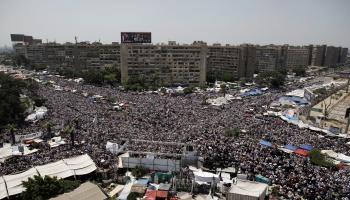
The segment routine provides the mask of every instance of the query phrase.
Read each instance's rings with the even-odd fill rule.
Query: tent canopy
[[[294,151],[298,148],[296,146],[289,144],[287,145],[286,145],[283,147],[292,151]]]
[[[72,191],[68,193],[65,193],[54,198],[51,198],[51,200],[74,200],[78,199],[91,200],[105,200],[107,197],[101,190],[98,186],[90,182],[86,182],[82,184],[79,187]]]
[[[259,143],[260,144],[265,146],[272,147],[272,143],[268,141],[264,140],[260,140]]]
[[[306,150],[302,149],[298,148],[300,149],[295,150],[295,153],[302,156],[307,157],[308,156],[308,152]]]
[[[266,196],[266,192],[268,187],[268,185],[263,183],[254,182],[243,180],[238,180],[237,183],[232,185],[228,195],[230,194],[234,194],[242,196],[247,196],[252,197],[259,198],[263,196],[264,197]],[[229,198],[227,199],[231,199],[233,198]]]
[[[303,144],[299,146],[301,147],[299,148],[309,151],[311,151],[313,148],[314,147],[308,144]]]

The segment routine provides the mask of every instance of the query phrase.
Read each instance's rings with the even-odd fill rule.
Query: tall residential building
[[[339,63],[343,64],[346,63],[347,59],[348,52],[348,48],[342,48],[340,54],[340,56]]]
[[[327,46],[325,45],[316,45],[318,46],[314,46],[313,49],[311,59],[312,57],[311,61],[311,65],[314,66],[323,66],[325,61],[325,55]]]
[[[295,68],[302,67],[307,67],[309,62],[309,47],[307,46],[289,46],[287,51],[287,55],[286,66],[288,70],[291,70]]]
[[[333,67],[337,65],[339,60],[339,56],[341,51],[341,48],[332,46],[327,46],[326,51],[325,60],[324,65],[329,67]]]
[[[254,73],[255,69],[256,55],[256,48],[254,45],[246,44],[242,44],[244,45],[240,45],[241,53],[240,60],[240,64],[238,72],[239,76],[239,77],[248,79],[248,80],[253,78]]]
[[[195,43],[191,45],[175,45],[173,42],[167,45],[137,44],[121,44],[121,75],[123,84],[136,79],[143,79],[147,82],[157,82],[161,85],[204,85],[206,81],[206,61],[207,49],[206,44],[199,43]]]
[[[227,46],[222,46],[219,44],[215,44],[213,45],[208,47],[207,64],[207,77],[208,79],[229,81],[238,80],[240,77],[238,73],[239,72],[240,62],[240,56],[241,50],[239,47],[235,46],[225,45]]]
[[[256,49],[256,70],[260,72],[269,71],[273,71],[277,69],[279,64],[279,62],[280,48],[277,46],[270,45],[268,46],[258,46]]]

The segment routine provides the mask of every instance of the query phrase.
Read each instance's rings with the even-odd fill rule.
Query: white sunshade
[[[34,175],[38,175],[38,174],[35,168],[32,168],[22,173],[13,175],[9,175],[3,176],[7,186],[9,196],[21,193],[24,191],[24,187],[22,185],[22,181],[27,181],[29,177],[30,178],[34,177]]]
[[[45,176],[46,175],[52,177],[57,176],[55,177],[62,178],[66,178],[74,175],[73,171],[62,161],[64,160],[59,160],[59,161],[52,163],[40,166],[35,167],[41,176]]]
[[[80,156],[63,160],[71,170],[73,170],[75,175],[82,175],[90,173],[96,170],[97,168],[95,164],[90,157],[86,154],[81,156]]]
[[[0,199],[2,199],[8,196],[7,194],[6,187],[3,177],[0,177]]]

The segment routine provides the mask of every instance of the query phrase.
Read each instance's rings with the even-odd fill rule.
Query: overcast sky
[[[164,42],[172,40],[182,43],[191,43],[195,40],[203,40],[209,43],[219,42],[224,44],[228,43],[233,44],[247,43],[264,44],[325,44],[350,47],[350,0],[0,0],[0,46],[11,45],[10,38],[10,33],[21,33],[51,41],[64,42],[68,41],[73,42],[76,35],[79,41],[100,41],[104,43],[109,43],[113,41],[120,42],[120,31],[151,31],[153,43]]]

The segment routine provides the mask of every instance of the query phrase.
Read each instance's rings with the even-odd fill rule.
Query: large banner
[[[42,132],[34,132],[36,133],[32,133],[24,135],[15,135],[15,141],[17,142],[21,142],[22,140],[29,139],[33,139],[38,138],[42,136]]]
[[[121,32],[121,43],[151,43],[151,32]]]

